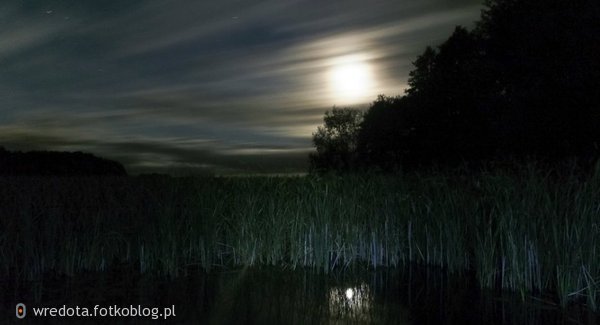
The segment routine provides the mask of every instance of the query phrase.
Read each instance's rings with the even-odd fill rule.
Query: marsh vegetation
[[[39,279],[48,274],[72,276],[90,271],[106,271],[126,264],[138,273],[172,277],[183,276],[194,270],[212,271],[216,269],[269,265],[284,269],[310,269],[320,272],[404,267],[408,265],[440,266],[447,274],[474,274],[480,287],[517,292],[522,297],[539,296],[565,306],[573,302],[582,303],[596,311],[600,302],[600,172],[583,179],[575,173],[559,176],[530,166],[518,170],[498,169],[484,170],[474,174],[446,171],[389,175],[366,175],[286,177],[190,178],[150,177],[6,177],[0,178],[0,271],[3,277],[23,282]]]

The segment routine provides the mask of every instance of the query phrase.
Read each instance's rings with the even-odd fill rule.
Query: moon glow
[[[371,95],[371,90],[373,86],[373,79],[370,67],[367,62],[358,58],[348,57],[337,59],[330,69],[329,74],[331,92],[333,97],[337,104],[354,104],[360,101],[365,100]]]

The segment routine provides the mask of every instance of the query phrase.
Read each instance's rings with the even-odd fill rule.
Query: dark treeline
[[[0,147],[0,175],[46,175],[69,176],[103,175],[109,175],[122,176],[127,175],[125,168],[119,162],[97,157],[89,153],[75,152],[32,151],[30,152],[12,152]]]
[[[458,26],[447,40],[437,48],[428,47],[414,62],[414,70],[410,72],[407,90],[403,96],[389,97],[381,95],[365,113],[349,109],[334,109],[325,115],[324,124],[312,137],[318,152],[310,157],[312,171],[374,168],[393,170],[399,167],[407,168],[477,163],[494,160],[534,158],[539,161],[557,162],[574,156],[581,162],[594,163],[600,148],[600,58],[600,2],[589,0],[488,0],[473,31]]]

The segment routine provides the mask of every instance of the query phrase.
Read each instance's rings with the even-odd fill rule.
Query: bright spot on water
[[[330,314],[333,319],[355,322],[367,322],[371,317],[373,301],[373,295],[369,287],[366,283],[360,283],[362,284],[350,287],[334,287],[330,288],[329,297],[329,308]]]
[[[352,300],[353,296],[354,296],[354,292],[352,288],[348,288],[345,292],[345,294],[348,300]]]

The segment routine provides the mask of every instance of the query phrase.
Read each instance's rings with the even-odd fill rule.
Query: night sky
[[[456,25],[470,26],[478,19],[481,8],[480,0],[307,1],[229,1],[131,1],[41,1],[15,0],[2,2],[0,10],[0,145],[12,150],[41,150],[84,151],[122,162],[130,173],[151,172],[182,174],[207,171],[216,173],[299,172],[306,170],[308,153],[312,150],[311,135],[322,121],[323,113],[334,105],[366,107],[378,94],[395,95],[403,94],[411,64],[427,45],[438,45],[450,35]]]

